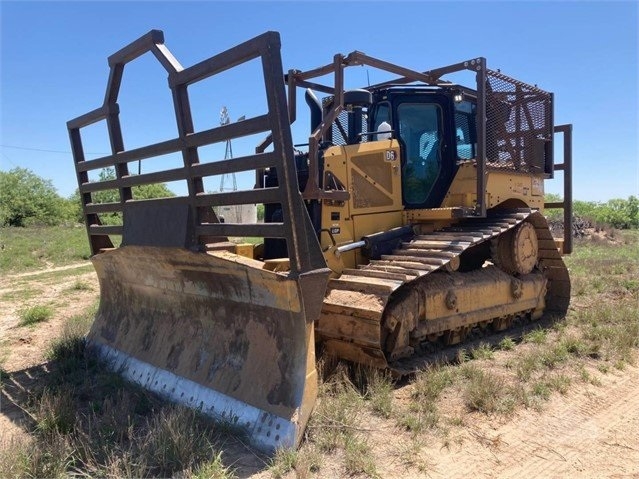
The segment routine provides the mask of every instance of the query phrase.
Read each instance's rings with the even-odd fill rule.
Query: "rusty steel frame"
[[[87,230],[93,255],[114,247],[108,235],[123,235],[123,226],[102,226],[99,214],[125,211],[125,205],[134,201],[131,187],[161,182],[186,180],[188,187],[186,199],[190,212],[190,227],[194,234],[188,248],[201,251],[205,244],[227,236],[269,237],[284,238],[287,242],[293,276],[326,266],[299,192],[283,77],[280,35],[276,32],[267,32],[188,68],[183,68],[165,45],[163,31],[153,30],[109,57],[110,73],[102,106],[67,122]],[[150,51],[168,73],[168,83],[171,90],[179,136],[175,138],[139,148],[126,150],[123,140],[117,102],[125,65]],[[202,131],[195,132],[187,88],[202,80],[257,58],[261,60],[268,107],[268,114]],[[207,194],[204,190],[203,177],[267,168],[276,167],[283,181],[276,187],[243,191]],[[270,152],[258,152],[254,155],[211,163],[199,163],[198,147],[268,131],[274,149]],[[213,206],[274,202],[282,204],[285,220],[280,223],[258,224],[219,223],[212,210]],[[106,120],[112,154],[87,161],[82,144],[81,128]],[[182,154],[184,166],[148,174],[131,175],[127,164],[131,162],[177,152]],[[92,193],[108,189],[118,189],[120,202],[102,204],[94,203]],[[109,181],[89,182],[89,171],[107,167],[115,168],[116,178]],[[171,199],[163,199],[154,201],[159,205],[168,203]]]
[[[573,211],[572,177],[572,124],[558,125],[554,127],[554,133],[561,133],[563,136],[563,163],[553,163],[553,170],[563,171],[563,200],[559,202],[548,202],[544,204],[544,208],[556,208],[563,209],[564,234],[563,251],[564,254],[570,254],[573,250],[572,223]]]

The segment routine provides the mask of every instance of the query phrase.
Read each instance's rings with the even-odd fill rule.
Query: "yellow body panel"
[[[486,174],[486,205],[488,209],[495,207],[507,201],[517,201],[523,205],[543,211],[544,201],[543,175],[536,175],[521,173],[505,170],[499,170],[489,169]],[[461,165],[442,203],[441,207],[474,207],[476,202],[476,191],[477,171],[475,166],[471,161]]]
[[[334,241],[337,246],[360,240],[362,236],[411,223],[432,222],[439,225],[449,224],[459,217],[460,208],[473,209],[476,204],[476,165],[470,161],[461,164],[441,205],[437,208],[404,210],[402,203],[401,182],[400,149],[397,140],[382,140],[353,145],[331,147],[325,151],[325,187],[334,189],[337,185],[350,193],[350,199],[344,202],[324,201],[322,212],[322,228],[331,231],[332,239],[326,232],[322,233],[320,241],[324,249],[332,246]],[[511,206],[526,206],[544,211],[544,176],[514,172],[507,170],[489,169],[486,174],[486,205],[488,209],[507,203]],[[353,265],[362,260],[353,251],[343,255],[344,264]]]
[[[381,140],[352,145],[330,147],[324,154],[325,168],[324,188],[335,188],[341,184],[349,193],[349,200],[344,202],[324,201],[322,212],[322,228],[330,231],[330,235],[326,232],[322,232],[320,242],[323,249],[333,246],[333,239],[337,246],[360,240],[363,236],[403,225],[402,212],[400,153],[399,145],[396,140]],[[352,267],[363,261],[358,252],[353,251],[342,254],[341,259],[345,266]]]

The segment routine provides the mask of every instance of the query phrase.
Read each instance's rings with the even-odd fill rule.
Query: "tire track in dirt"
[[[41,275],[44,274],[54,272],[69,270],[91,265],[91,261],[84,261],[80,263],[75,263],[67,265],[56,267],[52,267],[38,270],[14,274],[6,276],[5,279],[11,280],[17,278],[21,278]]]

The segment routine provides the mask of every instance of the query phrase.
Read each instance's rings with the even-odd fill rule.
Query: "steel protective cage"
[[[164,44],[164,33],[159,30],[152,30],[108,58],[110,71],[103,105],[67,123],[88,236],[93,255],[114,247],[108,235],[122,235],[126,230],[128,204],[145,203],[150,211],[170,204],[175,199],[133,200],[132,188],[136,186],[180,180],[186,180],[189,195],[180,197],[188,206],[188,230],[193,233],[185,246],[194,250],[205,250],[207,242],[220,241],[228,236],[285,238],[288,247],[292,276],[326,266],[299,191],[295,165],[281,57],[280,33],[268,32],[184,69]],[[123,140],[117,102],[125,65],[150,51],[167,72],[176,117],[178,137],[136,149],[126,150]],[[188,93],[188,86],[244,63],[259,58],[262,66],[268,110],[266,114],[202,131],[195,132]],[[203,177],[261,169],[274,166],[282,177],[279,186],[245,191],[210,193],[204,191]],[[216,162],[200,163],[198,152],[199,147],[240,137],[266,132],[272,140],[272,151]],[[213,212],[213,206],[251,204],[258,203],[281,203],[284,215],[283,222],[242,224],[220,223]],[[81,137],[81,128],[105,120],[112,150],[110,155],[90,160],[86,160]],[[172,153],[182,153],[183,167],[137,175],[129,174],[128,163]],[[115,168],[116,179],[96,182],[89,181],[89,171],[109,167]],[[111,203],[93,203],[93,192],[114,189],[119,190],[119,201]],[[103,225],[98,215],[122,211],[124,218],[124,227]]]
[[[326,136],[332,125],[344,109],[344,70],[349,67],[366,65],[400,76],[392,80],[366,87],[370,91],[381,88],[418,82],[426,85],[455,87],[476,97],[477,153],[475,160],[477,169],[477,203],[473,214],[480,217],[486,217],[485,191],[487,169],[499,166],[494,162],[488,163],[487,152],[487,125],[490,120],[487,116],[488,107],[500,102],[507,103],[511,107],[509,123],[510,132],[506,126],[499,133],[500,149],[507,152],[516,170],[522,163],[552,177],[554,169],[553,148],[553,95],[538,88],[487,68],[485,58],[479,57],[428,71],[420,72],[406,68],[355,51],[347,55],[336,54],[332,63],[307,71],[290,70],[285,78],[288,89],[289,116],[292,123],[296,118],[296,88],[310,88],[333,96],[334,100],[319,126],[309,136],[309,178],[303,195],[305,199],[322,199],[344,201],[348,197],[348,192],[321,189],[318,164],[319,144]],[[470,71],[476,74],[476,91],[441,79],[445,75],[463,71]],[[537,140],[544,150],[544,156],[533,166],[529,152],[534,149],[529,145]],[[333,86],[310,81],[316,78],[333,74]],[[494,92],[492,86],[498,83],[512,88]],[[268,137],[255,151],[263,151],[272,141]],[[535,116],[530,110],[542,108],[542,113]]]

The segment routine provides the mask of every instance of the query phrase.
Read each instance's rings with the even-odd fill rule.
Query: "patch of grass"
[[[582,381],[586,383],[589,383],[595,386],[599,386],[601,385],[601,381],[590,373],[583,364],[581,364],[579,370],[579,375]]]
[[[59,266],[86,260],[90,257],[90,250],[85,228],[78,226],[56,226],[54,227],[1,227],[1,234],[4,247],[0,252],[0,273],[22,272],[40,269],[50,265]]]
[[[517,378],[521,381],[525,382],[531,379],[536,372],[551,369],[557,368],[560,364],[564,363],[571,357],[569,347],[573,348],[580,343],[574,343],[570,341],[567,343],[560,341],[559,342],[537,347],[521,355],[515,362],[515,369]]]
[[[68,290],[73,292],[78,291],[92,291],[93,287],[88,283],[79,279],[75,279],[77,280],[68,288]]]
[[[560,340],[560,345],[564,348],[566,352],[574,356],[580,357],[588,355],[590,350],[586,342],[574,335],[569,336],[565,337]]]
[[[523,340],[526,342],[536,344],[545,344],[547,337],[547,331],[543,329],[535,329],[524,336]]]
[[[64,435],[69,434],[73,429],[75,425],[75,413],[73,399],[70,390],[59,390],[53,391],[46,388],[36,404],[36,411],[35,415],[37,418],[36,429],[39,434],[46,435],[54,435],[57,433]]]
[[[561,394],[566,394],[572,381],[569,377],[563,374],[558,374],[535,381],[532,387],[532,394],[545,400],[549,399],[553,391],[557,391]]]
[[[544,381],[539,381],[534,383],[532,389],[532,393],[536,396],[538,396],[545,400],[548,400],[551,394],[551,389],[548,384]]]
[[[38,295],[41,292],[28,286],[25,286],[18,289],[14,289],[5,293],[0,296],[0,300],[10,302],[25,302],[32,299]]]
[[[234,479],[236,476],[232,468],[225,466],[222,460],[222,452],[218,452],[213,458],[213,459],[202,463],[197,466],[193,474],[185,474],[186,477],[191,477],[194,479]]]
[[[379,477],[376,468],[374,457],[372,453],[371,448],[366,439],[355,436],[352,436],[346,441],[345,448],[344,467],[349,475],[355,475],[364,474],[368,477]]]
[[[52,271],[44,270],[33,274],[23,281],[26,281],[36,280],[46,284],[55,284],[70,277],[83,275],[94,271],[93,265],[89,262],[85,263],[87,264],[77,267]]]
[[[161,410],[159,414],[153,415],[148,424],[148,429],[141,447],[141,454],[148,462],[148,468],[153,474],[166,477],[188,468],[193,468],[197,464],[208,459],[214,452],[214,446],[216,439],[213,431],[206,427],[197,414],[192,410],[181,407],[168,407]]]
[[[52,341],[48,347],[45,357],[50,361],[55,362],[61,374],[70,374],[74,372],[78,372],[82,373],[86,366],[87,357],[85,354],[85,337],[88,332],[98,307],[98,301],[95,301],[93,305],[88,308],[82,313],[67,319],[62,329],[60,336]]]
[[[432,402],[438,398],[445,388],[453,384],[455,376],[454,368],[446,366],[435,366],[417,374],[414,384],[414,389],[411,395],[414,400],[419,403]]]
[[[621,295],[636,295],[639,288],[637,278],[639,271],[639,232],[634,230],[619,232],[620,243],[613,244],[584,240],[578,240],[575,244],[575,249],[572,255],[565,257],[565,261],[571,272],[571,278],[574,296],[585,296],[606,293]],[[594,270],[597,274],[593,275]]]
[[[297,453],[296,461],[294,466],[297,479],[306,479],[311,477],[321,469],[324,459],[324,457],[319,449],[313,445],[308,443],[303,445]]]
[[[508,413],[512,411],[517,402],[516,396],[503,378],[495,374],[483,370],[473,365],[465,365],[462,369],[462,373],[466,379],[463,392],[464,403],[469,410],[487,413]]]
[[[469,353],[466,349],[462,348],[458,350],[456,359],[458,363],[464,363],[470,360],[471,358],[470,354]]]
[[[584,272],[592,272],[588,268],[596,261],[602,270],[596,270],[602,274],[609,274],[615,270],[617,264],[621,263],[630,264],[636,262],[639,242],[639,234],[637,230],[629,230],[622,232],[621,244],[611,245],[607,243],[601,243],[585,240],[576,240],[573,253],[565,259],[568,266],[578,274]]]
[[[68,438],[64,436],[55,435],[45,442],[33,438],[13,440],[0,449],[0,477],[49,478],[66,477],[68,469],[73,462],[73,447]]]
[[[406,444],[400,443],[398,451],[398,457],[403,465],[417,469],[419,472],[427,477],[426,472],[433,466],[425,456],[423,449],[425,445],[422,439],[414,438]]]
[[[597,368],[600,372],[604,374],[608,374],[610,371],[610,365],[605,363],[601,363],[597,365]]]
[[[348,375],[348,371],[339,366],[336,372],[320,384],[320,394],[314,413],[311,417],[308,426],[310,440],[324,453],[330,453],[336,449],[345,447],[346,441],[354,435],[359,428],[358,421],[364,406],[364,400],[351,381]]]
[[[500,341],[499,345],[499,349],[507,351],[510,351],[514,349],[516,345],[515,341],[511,338],[510,337],[506,337]]]
[[[429,429],[433,429],[438,426],[440,419],[437,402],[442,392],[454,383],[455,375],[455,368],[450,366],[435,366],[417,374],[411,395],[411,400],[408,406],[408,411],[402,411],[398,414],[397,423],[398,426],[414,434],[419,434]]]
[[[383,371],[376,368],[359,368],[360,371],[358,375],[360,384],[358,384],[360,390],[363,390],[363,396],[370,406],[374,414],[384,418],[390,418],[393,408],[393,394],[394,386],[392,378],[389,373]]]
[[[605,360],[612,361],[620,360],[632,364],[636,361],[636,352],[639,345],[639,312],[635,298],[625,298],[614,303],[597,303],[593,307],[578,312],[574,317],[574,321],[582,331],[582,341],[586,344],[585,349],[591,357],[600,357]]]
[[[275,453],[275,454],[271,459],[269,465],[269,471],[274,479],[281,479],[287,473],[295,468],[297,461],[298,453],[295,449],[285,448],[278,448]]]
[[[539,352],[540,351],[534,350],[527,353],[522,354],[518,359],[515,364],[516,375],[520,381],[526,381],[530,379],[533,373],[539,369],[541,364]]]
[[[429,429],[433,429],[438,426],[440,418],[439,412],[435,404],[431,403],[423,405],[413,403],[408,412],[404,412],[397,418],[397,425],[401,428],[416,435],[418,435]]]
[[[634,293],[639,292],[639,280],[635,279],[623,279],[621,282],[621,286],[629,292],[633,292]]]
[[[572,382],[572,379],[568,376],[564,374],[559,374],[554,376],[549,379],[549,383],[553,390],[558,392],[563,395],[567,394],[567,393]]]
[[[551,369],[557,367],[559,364],[564,362],[568,359],[569,355],[568,351],[565,345],[561,343],[549,345],[548,347],[542,349],[539,356],[541,364],[547,368]]]
[[[471,350],[470,353],[472,359],[493,359],[494,355],[494,352],[489,344],[481,343],[478,347]]]
[[[448,418],[448,422],[451,426],[462,427],[465,425],[465,421],[463,416],[454,416]]]
[[[48,320],[53,316],[53,311],[50,306],[42,305],[38,305],[30,307],[21,310],[18,314],[20,319],[19,324],[21,326],[27,326],[31,325]]]

